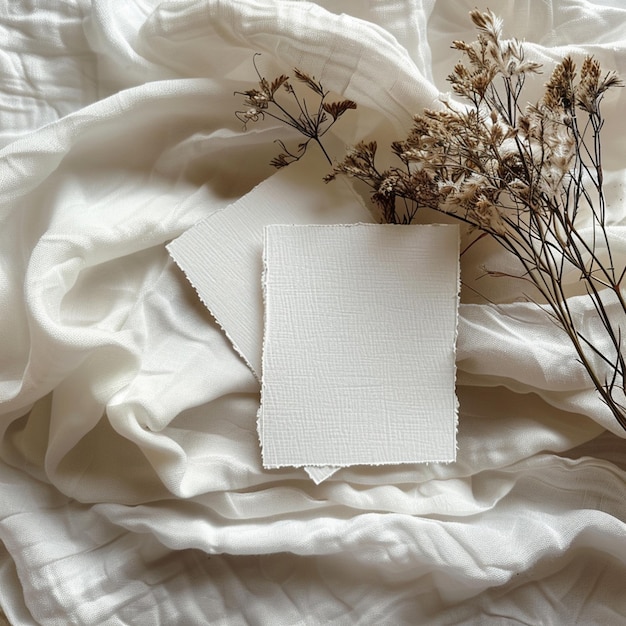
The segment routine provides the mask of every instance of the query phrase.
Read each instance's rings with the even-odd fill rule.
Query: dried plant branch
[[[525,59],[523,44],[502,38],[502,22],[490,11],[469,13],[478,33],[476,42],[454,41],[452,47],[464,56],[447,78],[454,93],[465,101],[463,107],[446,101],[441,110],[427,110],[415,116],[409,136],[390,145],[399,165],[381,171],[376,164],[377,143],[357,143],[325,180],[344,175],[367,183],[384,222],[402,224],[411,222],[422,206],[453,216],[492,238],[517,259],[523,271],[519,278],[532,285],[550,308],[550,315],[571,340],[577,355],[598,392],[619,424],[626,430],[626,370],[622,326],[626,320],[626,303],[622,289],[626,266],[617,267],[607,228],[607,214],[600,135],[604,122],[600,108],[606,91],[622,84],[614,72],[603,72],[596,58],[585,57],[579,71],[573,58],[567,56],[555,67],[537,104],[525,106],[522,96],[527,78],[540,72],[541,65]],[[605,337],[599,347],[571,312],[563,278],[571,269],[578,271]],[[583,232],[590,222],[591,238]]]
[[[244,125],[245,129],[250,122],[257,122],[268,117],[288,126],[300,133],[305,139],[297,145],[295,149],[288,149],[283,141],[277,141],[283,151],[270,162],[274,167],[281,168],[300,159],[306,152],[311,141],[317,144],[331,165],[332,161],[323,144],[322,138],[344,113],[357,107],[356,103],[348,99],[330,102],[326,101],[330,92],[315,78],[296,68],[294,74],[297,83],[313,94],[313,104],[302,95],[285,74],[281,75],[270,81],[261,74],[256,62],[258,54],[253,56],[253,65],[258,78],[258,87],[242,92],[236,91],[235,95],[243,96],[245,109],[236,111],[235,115]]]

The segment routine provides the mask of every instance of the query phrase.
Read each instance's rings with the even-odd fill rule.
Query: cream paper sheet
[[[182,0],[172,3],[149,0],[72,1],[15,3],[0,15],[3,39],[0,90],[0,475],[0,606],[13,624],[287,624],[312,623],[358,624],[621,623],[624,619],[626,457],[623,438],[574,361],[566,341],[537,309],[519,300],[520,286],[514,281],[480,278],[483,265],[510,271],[510,262],[491,245],[476,244],[462,259],[463,278],[492,301],[490,305],[466,288],[461,296],[457,358],[460,413],[457,460],[453,464],[343,469],[317,487],[296,469],[262,470],[255,425],[260,386],[171,261],[164,245],[212,213],[234,203],[271,174],[276,139],[298,139],[269,122],[243,131],[233,112],[238,105],[232,93],[253,84],[252,54],[258,52],[266,72],[288,72],[296,64],[360,106],[335,129],[339,144],[375,137],[382,147],[406,132],[413,112],[436,103],[455,58],[449,41],[474,38],[466,15],[476,1],[303,2],[260,0]],[[619,2],[515,0],[499,7],[507,32],[528,40],[528,57],[550,65],[563,53],[595,53],[604,66],[626,73],[625,11]],[[626,153],[621,115],[625,91],[608,96],[603,143],[612,240],[620,259],[625,257],[623,197]],[[591,317],[574,275],[566,278],[577,315]]]
[[[274,225],[264,227],[264,295],[265,315],[261,399],[258,425],[264,467],[381,465],[450,462],[456,459],[457,402],[455,391],[455,351],[459,281],[459,225]]]
[[[275,223],[299,224],[371,222],[373,218],[360,197],[344,181],[326,188],[322,178],[331,168],[320,154],[313,154],[305,161],[301,161],[279,171],[228,207],[211,215],[195,225],[166,246],[168,251],[194,288],[233,345],[234,349],[248,365],[260,381],[262,374],[262,353],[264,312],[262,280],[263,268],[263,235],[265,226]]]

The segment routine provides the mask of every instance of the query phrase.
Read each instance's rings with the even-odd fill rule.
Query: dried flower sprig
[[[526,60],[521,42],[502,40],[502,22],[491,11],[469,13],[478,33],[476,42],[455,41],[452,47],[464,56],[447,78],[454,93],[467,103],[463,106],[447,101],[440,110],[427,110],[415,117],[408,138],[393,143],[390,149],[401,165],[380,170],[376,164],[377,143],[358,143],[333,170],[327,181],[340,174],[363,181],[371,188],[373,201],[379,208],[383,222],[410,223],[421,206],[451,215],[479,231],[478,239],[488,234],[515,257],[523,269],[517,277],[534,286],[557,325],[566,332],[597,391],[620,425],[626,430],[626,367],[622,329],[626,319],[626,302],[622,289],[626,265],[617,267],[607,229],[600,134],[604,121],[599,108],[606,91],[622,84],[614,72],[603,73],[597,59],[586,57],[579,71],[569,55],[556,66],[538,103],[523,107],[521,98],[527,77],[540,72],[541,65]],[[570,309],[564,282],[565,273],[577,270],[608,342],[598,346]]]
[[[333,163],[322,142],[322,138],[345,112],[358,106],[350,99],[328,102],[327,98],[330,92],[313,77],[295,67],[294,75],[299,84],[303,85],[314,95],[315,105],[311,107],[305,96],[300,95],[287,76],[283,74],[270,81],[261,74],[256,63],[257,52],[253,58],[253,65],[259,80],[257,88],[234,93],[244,97],[245,110],[236,111],[237,118],[243,122],[245,128],[249,122],[256,122],[267,117],[274,119],[293,128],[305,137],[304,141],[299,143],[295,150],[289,150],[282,141],[277,140],[283,151],[271,161],[271,165],[280,168],[300,159],[306,152],[308,145],[312,141],[319,146],[329,163]]]

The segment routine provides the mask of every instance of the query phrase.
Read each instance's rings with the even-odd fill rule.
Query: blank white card
[[[455,349],[459,287],[459,230],[457,225],[269,225],[264,230],[264,289],[265,309],[261,404],[258,423],[264,467],[341,465],[345,466],[455,461],[456,453],[457,405],[455,390]]]

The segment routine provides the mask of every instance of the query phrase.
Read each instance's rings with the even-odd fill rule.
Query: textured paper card
[[[262,403],[258,425],[265,467],[451,462],[456,458],[457,402],[455,392],[455,353],[459,284],[459,230],[457,225],[403,226],[360,224],[332,226],[270,225],[265,228],[264,255],[265,334],[263,353]]]
[[[167,248],[173,259],[182,270],[235,348],[260,380],[263,333],[262,259],[264,226],[273,223],[317,224],[371,222],[372,218],[360,199],[342,179],[328,185],[322,182],[323,175],[329,172],[329,165],[312,152],[305,161],[296,162],[278,172],[231,205],[209,216],[171,242]]]

